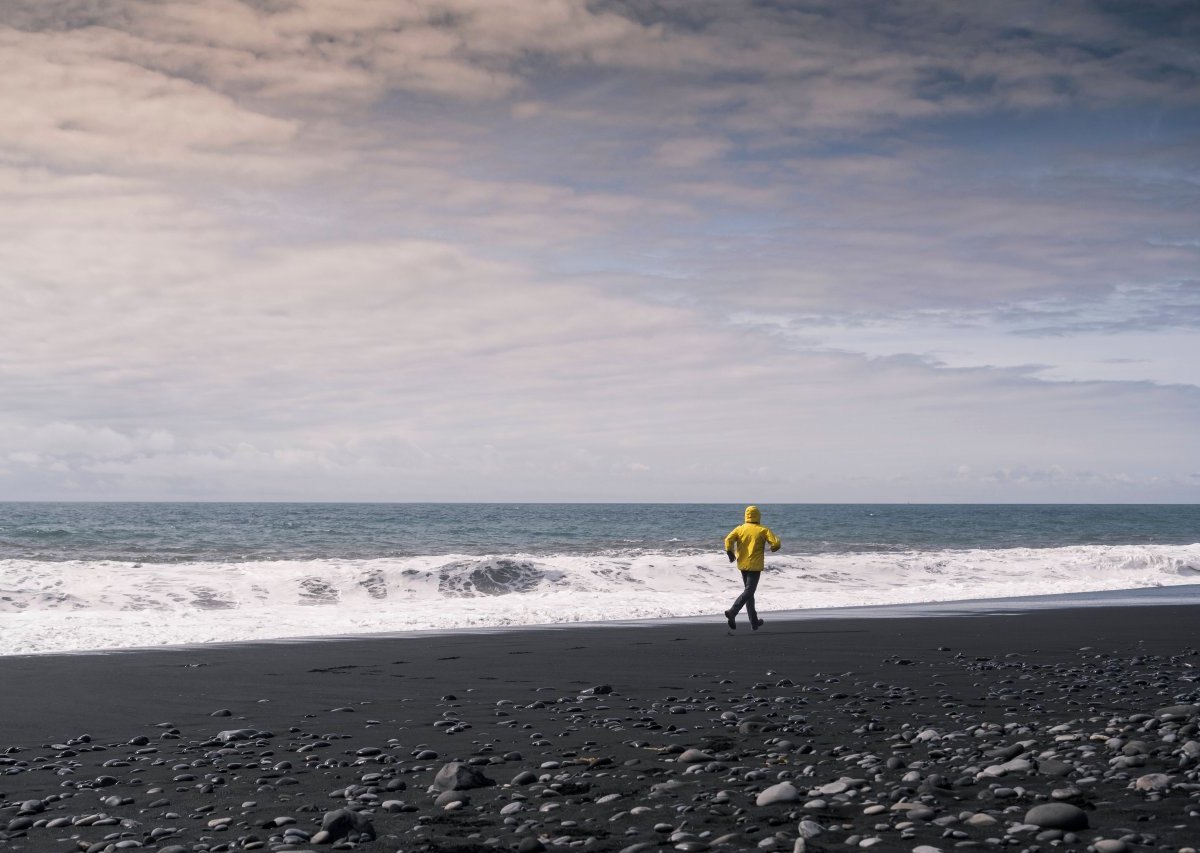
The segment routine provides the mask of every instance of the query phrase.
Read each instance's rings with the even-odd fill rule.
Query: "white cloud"
[[[817,4],[801,9],[750,4],[318,0],[273,3],[108,1],[15,4],[0,31],[0,113],[0,293],[7,327],[0,354],[0,496],[724,499],[761,482],[772,500],[1196,497],[1195,480],[1174,470],[1197,450],[1197,389],[1150,382],[1194,382],[1195,289],[1197,188],[1186,129],[1195,116],[1197,62],[1178,26],[1151,33],[1089,5]],[[1121,110],[1155,107],[1162,121],[1135,139]]]
[[[162,289],[131,290],[115,304],[58,302],[18,317],[11,352],[26,353],[41,339],[57,353],[53,363],[14,360],[17,375],[38,376],[36,387],[9,384],[4,393],[26,413],[1,435],[9,456],[8,495],[32,470],[76,494],[286,496],[313,489],[319,497],[417,498],[468,493],[494,497],[620,495],[619,459],[655,459],[654,498],[695,498],[691,470],[697,459],[735,483],[758,478],[744,458],[767,460],[778,500],[800,489],[809,500],[853,477],[901,483],[958,463],[989,471],[1018,458],[1033,471],[1053,464],[1102,470],[1134,455],[1161,477],[1195,437],[1171,412],[1197,412],[1196,394],[1134,385],[1048,384],[1001,371],[944,371],[904,362],[872,362],[848,355],[788,353],[763,336],[702,328],[690,311],[543,280],[522,268],[471,257],[443,244],[415,243],[380,247],[341,245],[274,252],[243,268]],[[61,318],[74,312],[75,328],[98,327],[88,339],[56,334]],[[1044,478],[1009,478],[1006,484],[1054,485]],[[39,426],[36,415],[53,412],[59,423]],[[10,454],[38,453],[31,467]],[[1122,416],[1135,405],[1138,421]]]
[[[729,151],[732,147],[728,140],[700,137],[670,139],[660,144],[656,153],[656,158],[661,165],[671,168],[692,169],[713,162]]]
[[[271,169],[270,160],[264,155],[293,141],[296,123],[243,109],[232,99],[205,86],[112,57],[126,40],[120,35],[94,37],[76,34],[34,34],[0,30],[0,61],[8,70],[0,79],[0,109],[7,117],[0,129],[0,151],[27,163],[51,163],[80,168],[117,165],[221,167],[232,170]]]
[[[22,450],[9,453],[8,459],[25,464],[36,464],[47,458],[83,457],[94,460],[119,459],[142,454],[156,454],[169,452],[175,447],[175,437],[164,429],[118,429],[108,426],[91,426],[78,423],[53,422],[36,426],[21,426],[10,424],[0,424],[0,441],[9,446],[22,446]]]

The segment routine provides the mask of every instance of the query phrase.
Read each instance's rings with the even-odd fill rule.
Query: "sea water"
[[[724,611],[741,586],[723,551],[722,538],[743,517],[741,504],[422,504],[0,503],[0,655],[424,630],[710,616]],[[771,556],[758,596],[759,611],[805,610],[1156,589],[1169,593],[1200,583],[1200,505],[763,505],[763,520],[784,540],[783,550]]]

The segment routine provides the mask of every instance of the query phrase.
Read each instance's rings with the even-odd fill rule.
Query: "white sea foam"
[[[636,555],[488,556],[445,555],[398,559],[158,564],[0,560],[0,655],[443,629],[694,616],[724,611],[741,586],[739,576],[720,554],[641,553]],[[772,556],[757,598],[761,611],[933,602],[1200,584],[1200,544],[1182,546],[1080,546],[1045,549],[962,550]]]

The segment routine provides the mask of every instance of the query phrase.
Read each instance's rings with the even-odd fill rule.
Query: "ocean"
[[[741,582],[722,551],[722,538],[742,517],[742,504],[361,504],[141,503],[0,503],[0,654],[7,655],[378,633],[711,616],[725,610]],[[772,556],[757,597],[760,612],[922,604],[1153,589],[1183,594],[1200,582],[1200,505],[825,505],[762,505],[763,519],[785,542]]]

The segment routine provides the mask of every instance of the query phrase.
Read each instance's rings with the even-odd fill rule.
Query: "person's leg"
[[[743,594],[744,601],[749,619],[752,626],[756,626],[760,623],[756,612],[754,595],[762,573],[760,572],[744,572],[746,589]]]
[[[740,611],[743,606],[748,604],[752,609],[753,605],[753,594],[758,581],[757,576],[761,573],[746,571],[740,571],[744,588],[742,593],[740,594],[731,607],[729,613],[735,615]]]
[[[724,614],[731,629],[736,629],[735,617],[740,611],[747,599],[747,594],[752,595],[751,583],[749,576],[756,573],[744,571],[740,571],[744,587],[743,591],[734,602],[729,610],[725,611]],[[755,624],[752,618],[751,625]]]

